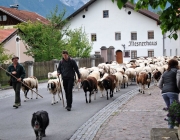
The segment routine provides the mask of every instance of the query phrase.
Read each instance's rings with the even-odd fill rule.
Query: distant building
[[[105,61],[117,60],[120,63],[143,56],[146,57],[163,56],[163,53],[165,53],[165,50],[170,51],[171,44],[169,38],[163,37],[162,32],[159,25],[160,25],[159,16],[156,14],[147,10],[134,11],[134,5],[127,2],[121,10],[117,6],[116,0],[114,4],[111,0],[90,0],[90,1],[71,15],[67,18],[70,22],[70,29],[74,29],[77,28],[82,27],[89,36],[89,40],[93,42],[93,49],[92,53],[100,51],[102,57],[104,57]],[[178,50],[179,44],[174,40],[171,42],[176,42],[172,49],[171,48],[172,53],[166,53],[167,55],[171,55],[180,54],[180,50]],[[167,45],[169,41],[169,45]]]
[[[31,57],[24,54],[26,51],[25,45],[18,35],[18,29],[15,29],[13,26],[23,22],[25,22],[25,23],[29,21],[34,22],[38,21],[44,24],[48,24],[49,22],[47,19],[36,13],[22,10],[18,10],[15,6],[15,8],[9,8],[0,6],[0,27],[1,25],[0,32],[0,43],[1,45],[2,43],[6,50],[7,48],[9,54],[14,54],[18,56],[19,56],[20,59],[19,62],[24,63],[22,62],[29,61],[33,61],[35,60]]]
[[[26,61],[34,61],[34,59],[32,57],[28,56],[25,54],[23,53],[26,51],[25,44],[21,41],[23,40],[18,40],[21,38],[16,34],[18,33],[18,29],[0,29],[0,44],[3,44],[3,47],[7,50],[9,51],[6,53],[13,54],[19,56],[19,62],[22,63]]]

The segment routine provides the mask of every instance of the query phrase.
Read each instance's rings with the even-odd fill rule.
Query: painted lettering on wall
[[[153,41],[155,42],[151,41],[141,42],[129,41],[129,46],[156,46],[157,45],[157,41]]]

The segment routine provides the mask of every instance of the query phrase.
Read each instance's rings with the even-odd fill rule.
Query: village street
[[[85,98],[84,93],[81,89],[78,93],[77,89],[73,94],[74,98],[73,107],[71,112],[69,112],[62,106],[62,102],[54,105],[51,105],[52,96],[48,93],[47,88],[47,83],[39,84],[39,92],[44,98],[35,99],[31,100],[24,102],[24,96],[22,92],[21,93],[22,106],[17,109],[12,108],[14,101],[14,92],[12,89],[6,90],[0,90],[0,140],[31,140],[35,139],[35,135],[31,126],[31,119],[33,113],[39,110],[46,110],[49,114],[50,120],[50,124],[47,130],[47,137],[42,140],[68,140],[76,131],[80,127],[96,113],[117,98],[127,92],[135,89],[138,87],[134,84],[125,89],[121,89],[121,91],[115,94],[113,98],[107,101],[106,97],[100,98],[100,94],[98,92],[96,101],[94,101],[93,95],[92,98],[93,99],[91,104],[85,104]],[[30,91],[27,96],[30,97]],[[35,93],[33,97],[35,98]]]

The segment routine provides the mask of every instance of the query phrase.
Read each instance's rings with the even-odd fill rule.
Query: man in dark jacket
[[[23,66],[18,63],[19,57],[15,56],[13,56],[12,61],[13,63],[10,65],[9,66],[7,69],[7,70],[9,73],[5,73],[9,76],[11,76],[12,85],[15,92],[15,105],[14,103],[13,107],[18,108],[20,106],[21,106],[20,92],[21,86],[21,82],[19,81],[22,81],[25,77],[25,70]],[[10,73],[15,76],[18,79],[16,79],[9,74]]]
[[[75,72],[77,73],[78,77],[78,82],[82,81],[80,79],[80,75],[78,67],[76,63],[73,59],[69,57],[68,53],[66,50],[62,52],[62,56],[63,56],[62,60],[59,63],[59,65],[57,71],[59,77],[60,74],[63,80],[63,84],[66,95],[66,99],[67,103],[66,109],[69,111],[71,111],[72,103],[72,91],[74,82]]]

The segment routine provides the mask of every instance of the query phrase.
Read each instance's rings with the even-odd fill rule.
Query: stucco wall
[[[115,51],[118,50],[124,50],[122,46],[120,45],[125,44],[126,48],[126,50],[137,50],[137,56],[148,56],[148,51],[149,49],[154,50],[154,55],[157,56],[162,56],[163,54],[163,37],[159,26],[158,26],[156,21],[149,18],[131,9],[127,8],[122,8],[120,11],[117,6],[117,5],[110,0],[100,0],[102,1],[97,1],[94,3],[89,7],[88,6],[88,11],[83,11],[70,20],[70,28],[72,29],[80,27],[84,27],[83,28],[88,35],[90,41],[91,39],[91,34],[96,33],[97,37],[97,42],[96,40],[93,44],[93,49],[91,53],[94,54],[95,51],[99,51],[102,46],[107,46],[105,47],[113,46],[115,47]],[[156,41],[157,41],[157,45],[155,46],[129,46],[129,41],[131,41],[131,32],[137,32],[137,42]],[[148,40],[147,32],[149,31],[154,31],[154,39]],[[121,40],[119,41],[115,41],[115,32],[121,32]],[[109,10],[109,18],[103,18],[103,10]],[[130,58],[124,58],[124,61],[132,59]],[[131,11],[131,15],[128,15],[127,11]],[[85,18],[82,18],[83,15],[85,15]]]
[[[28,56],[25,54],[24,53],[26,50],[25,46],[21,40],[20,39],[19,47],[20,45],[20,56],[18,54],[17,50],[18,52],[18,48],[17,46],[16,48],[16,43],[17,45],[18,46],[18,44],[16,42],[16,35],[13,37],[8,41],[4,44],[5,49],[10,50],[6,53],[17,55],[19,56],[19,62],[22,63],[26,61],[34,61],[34,59],[32,57]]]

